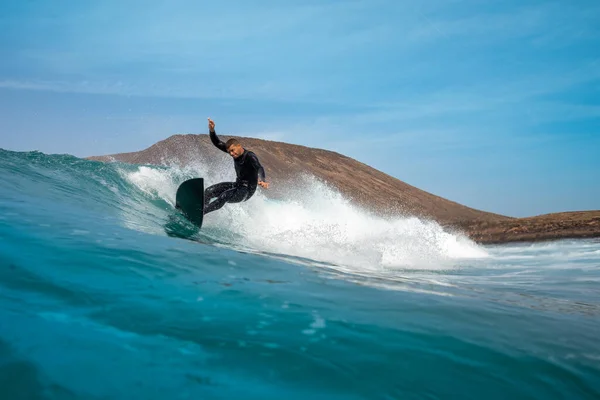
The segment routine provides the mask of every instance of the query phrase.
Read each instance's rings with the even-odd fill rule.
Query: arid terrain
[[[246,148],[255,152],[266,170],[267,179],[273,186],[264,194],[277,198],[283,198],[286,194],[282,188],[288,187],[299,174],[310,174],[336,188],[346,197],[358,205],[382,216],[401,215],[423,217],[437,221],[448,229],[463,232],[479,243],[497,243],[521,241],[536,241],[569,238],[583,238],[600,237],[600,210],[558,213],[524,218],[514,218],[474,209],[424,191],[348,157],[334,152],[261,139],[237,137]],[[108,155],[87,157],[92,160],[105,161],[117,160],[125,163],[164,165],[175,162],[180,166],[199,161],[209,164],[228,159],[228,155],[215,149],[206,134],[200,135],[187,134],[172,136],[141,151]],[[225,142],[230,136],[219,133],[219,137]]]

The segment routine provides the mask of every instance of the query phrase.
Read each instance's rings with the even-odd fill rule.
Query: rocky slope
[[[283,188],[290,187],[300,174],[309,174],[335,187],[346,197],[360,206],[382,215],[414,215],[438,221],[442,225],[465,232],[475,240],[484,243],[494,243],[507,241],[538,240],[573,237],[600,237],[600,212],[566,213],[519,219],[486,212],[468,207],[421,190],[355,160],[334,152],[261,139],[237,137],[246,148],[255,152],[265,168],[268,180],[273,186],[264,194],[280,198],[286,196]],[[117,160],[127,163],[165,165],[176,163],[182,166],[199,161],[209,165],[230,160],[228,155],[214,148],[208,135],[173,135],[139,152],[87,157],[92,160],[105,161]],[[219,133],[219,137],[225,142],[230,136]]]
[[[463,223],[461,227],[474,240],[481,243],[528,242],[569,238],[595,238],[600,237],[600,211],[589,211],[554,213],[531,217],[489,222],[485,221],[478,221]]]

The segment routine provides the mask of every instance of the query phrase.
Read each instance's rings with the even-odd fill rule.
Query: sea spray
[[[360,270],[395,268],[434,269],[448,268],[458,259],[487,256],[486,251],[464,236],[444,231],[438,223],[413,217],[402,217],[384,219],[354,205],[331,186],[311,176],[305,175],[298,177],[295,182],[288,184],[289,194],[282,199],[272,200],[259,188],[255,196],[246,202],[237,204],[228,204],[221,209],[205,216],[203,230],[219,232],[220,239],[237,248],[302,257]],[[207,170],[202,164],[183,170],[177,167],[162,169],[143,167],[124,175],[128,180],[147,194],[163,199],[170,204],[174,204],[174,194],[179,183],[186,177],[205,174]],[[223,174],[227,166],[220,166],[217,173],[205,175],[207,186],[220,180],[233,180],[231,172]]]

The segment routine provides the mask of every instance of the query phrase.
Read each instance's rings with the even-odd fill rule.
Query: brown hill
[[[600,237],[600,210],[590,211],[567,212],[547,214],[531,217],[489,222],[485,221],[475,221],[462,224],[462,230],[468,233],[473,240],[482,243],[527,242],[556,239],[573,238],[593,238]]]
[[[421,190],[346,156],[330,151],[283,143],[252,138],[237,137],[245,147],[256,153],[264,167],[271,187],[264,195],[280,198],[286,196],[282,188],[287,187],[301,174],[310,174],[336,188],[347,198],[364,208],[381,215],[411,215],[432,219],[445,226],[460,229],[479,242],[496,242],[520,240],[537,240],[562,237],[585,237],[600,236],[600,231],[595,214],[578,215],[576,225],[568,223],[572,218],[565,214],[538,220],[534,217],[529,219],[518,219],[482,211],[468,207]],[[198,161],[210,165],[230,159],[228,155],[215,149],[207,135],[173,135],[139,152],[87,157],[92,160],[105,161],[115,160],[135,164],[167,165],[174,163],[183,166]],[[223,141],[229,139],[228,135],[218,134]],[[585,232],[572,228],[585,226]]]

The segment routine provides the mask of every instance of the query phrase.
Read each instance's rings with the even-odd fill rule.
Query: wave
[[[244,251],[303,258],[355,271],[382,271],[400,269],[445,269],[454,267],[459,260],[488,257],[488,252],[463,235],[446,231],[436,222],[413,217],[382,218],[356,206],[329,185],[310,176],[299,176],[294,184],[285,188],[286,198],[277,200],[269,199],[261,189],[247,202],[227,205],[221,209],[206,216],[202,230],[189,235],[191,239]],[[200,162],[183,167],[174,160],[167,166],[133,165],[116,162],[104,163],[86,160],[64,155],[45,155],[41,153],[19,153],[3,151],[2,172],[12,172],[14,182],[29,182],[35,180],[48,188],[46,194],[57,200],[74,203],[104,215],[114,215],[119,223],[129,228],[152,234],[169,235],[168,225],[175,219],[179,229],[183,226],[193,233],[193,227],[178,216],[174,209],[176,189],[184,180],[199,176],[204,177],[206,185],[234,179],[232,164],[206,165]],[[16,170],[20,176],[16,181],[14,176]]]

